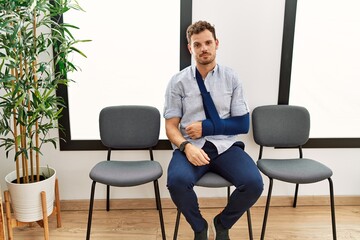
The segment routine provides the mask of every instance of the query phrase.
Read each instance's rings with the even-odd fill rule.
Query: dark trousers
[[[199,232],[203,230],[205,226],[205,221],[200,212],[197,196],[193,188],[195,184],[206,172],[210,171],[219,174],[233,184],[236,188],[232,193],[228,203],[220,214],[220,221],[225,228],[230,229],[236,222],[260,197],[263,190],[263,182],[259,171],[254,161],[244,150],[239,147],[234,145],[223,153],[219,155],[215,146],[210,142],[206,142],[203,149],[209,156],[211,160],[209,165],[201,166],[194,166],[187,160],[186,155],[178,150],[173,151],[173,156],[168,168],[168,174],[167,185],[172,199],[176,206],[182,213],[195,232]]]

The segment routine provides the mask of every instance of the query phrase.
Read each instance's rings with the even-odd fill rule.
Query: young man
[[[243,214],[257,201],[263,190],[262,178],[255,163],[247,153],[236,144],[238,134],[247,133],[249,128],[249,111],[244,98],[242,84],[235,72],[230,68],[216,64],[216,53],[219,43],[215,33],[215,28],[209,23],[205,21],[198,21],[188,27],[187,32],[188,48],[194,59],[194,65],[188,67],[173,76],[169,83],[166,91],[164,113],[167,136],[174,148],[173,156],[169,165],[167,184],[172,200],[191,226],[194,232],[195,240],[208,240],[208,224],[200,212],[197,197],[193,189],[194,184],[208,171],[217,173],[232,183],[236,188],[231,195],[230,200],[221,213],[214,217],[212,224],[216,240],[224,240],[229,239],[229,230]],[[212,108],[203,108],[207,105],[211,105],[207,99],[203,101],[200,86],[201,81],[205,84],[206,90],[210,95],[214,103]]]

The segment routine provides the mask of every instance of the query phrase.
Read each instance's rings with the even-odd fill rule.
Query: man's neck
[[[214,63],[205,65],[199,65],[201,64],[196,65],[197,68],[201,75],[204,80],[205,80],[206,77],[208,73],[214,69],[216,65],[215,61]]]

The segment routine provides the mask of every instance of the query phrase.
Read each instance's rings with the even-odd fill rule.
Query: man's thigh
[[[233,146],[212,160],[210,170],[214,172],[219,174],[236,186],[245,184],[249,181],[256,179],[261,178],[260,173],[254,161],[244,150],[237,146]]]
[[[202,166],[195,166],[190,163],[187,159],[185,154],[178,150],[173,151],[173,156],[169,164],[167,173],[168,175],[168,183],[171,182],[182,183],[187,185],[190,184],[194,185],[198,180],[199,179],[208,171],[209,167],[208,165]]]

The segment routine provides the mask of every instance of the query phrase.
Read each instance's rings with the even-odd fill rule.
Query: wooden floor
[[[330,216],[330,210],[328,206],[298,206],[297,208],[287,207],[272,207],[270,210],[265,239],[270,240],[321,240],[332,239],[331,223]],[[158,240],[162,239],[159,225],[158,214],[156,210],[112,210],[108,212],[101,210],[96,210],[93,215],[92,240],[122,239],[127,240]],[[61,211],[62,223],[62,228],[56,228],[56,217],[49,218],[51,240],[62,240],[85,239],[88,215],[87,211]],[[337,240],[360,239],[360,206],[336,206],[337,235]],[[43,229],[37,225],[31,226],[13,228],[14,240],[38,240],[43,239]],[[248,239],[246,216],[244,215],[234,226],[229,233],[232,240]],[[264,207],[254,207],[251,209],[254,239],[260,239],[260,236]],[[172,239],[176,214],[176,209],[164,209],[164,216],[167,239]],[[180,226],[178,239],[193,239],[193,232],[182,216]],[[210,208],[201,210],[208,223],[221,210],[218,208]],[[214,239],[210,230],[210,239]]]

